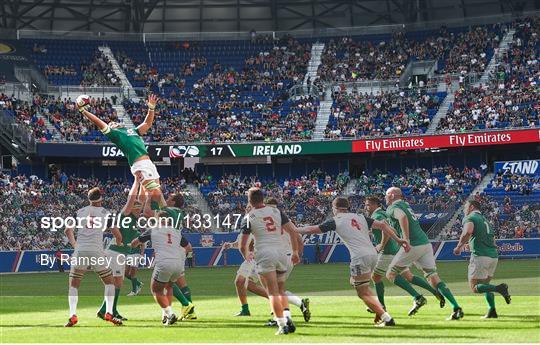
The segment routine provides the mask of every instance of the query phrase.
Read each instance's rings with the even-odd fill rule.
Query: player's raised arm
[[[114,236],[115,240],[117,246],[123,246],[123,240],[122,235],[120,231],[117,227],[112,227],[114,228],[111,228],[112,235]]]
[[[463,230],[462,232],[458,243],[454,249],[453,252],[456,256],[460,255],[464,247],[468,242],[474,231],[474,224],[471,222],[466,222],[463,226]]]
[[[126,216],[132,213],[133,207],[137,200],[140,186],[138,179],[134,179],[134,182],[129,192],[128,199],[123,209],[122,210],[122,214]]]
[[[143,123],[140,124],[137,128],[138,133],[141,135],[145,135],[152,126],[154,119],[155,113],[155,109],[158,99],[156,95],[152,94],[148,97],[147,106],[148,104],[148,111]]]
[[[86,110],[86,108],[89,104],[88,103],[89,101],[88,96],[84,96],[80,95],[82,96],[77,97],[76,103],[79,112],[93,123],[102,131],[106,129],[107,128],[107,124],[95,115]]]

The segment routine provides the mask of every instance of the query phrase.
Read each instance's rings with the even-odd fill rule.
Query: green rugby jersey
[[[469,241],[470,250],[472,255],[479,256],[485,256],[493,258],[497,258],[498,256],[497,248],[494,239],[493,230],[485,217],[478,211],[473,211],[463,219],[462,224],[464,225],[469,222],[473,223],[474,227],[473,233]]]
[[[399,236],[403,238],[402,230],[400,227],[399,222],[394,216],[394,210],[399,209],[403,211],[407,217],[409,226],[409,239],[411,246],[417,246],[422,245],[429,244],[429,240],[427,236],[421,227],[419,222],[413,212],[408,203],[403,200],[397,200],[388,207],[386,213],[389,218],[390,224],[394,229],[398,232]]]
[[[134,129],[129,129],[124,127],[112,128],[107,125],[101,132],[118,147],[126,157],[130,166],[134,163],[136,159],[140,157],[149,154],[144,143],[136,128]]]
[[[395,255],[398,251],[400,247],[397,242],[393,238],[389,238],[381,253],[387,255]],[[388,218],[385,212],[382,208],[377,208],[371,215],[370,217],[378,221],[387,221]],[[378,229],[372,228],[372,232],[376,243],[380,244],[382,240],[382,230]]]
[[[122,240],[123,246],[116,245],[114,237],[109,247],[110,250],[121,253],[126,254],[135,254],[140,252],[140,248],[131,248],[129,245],[133,240],[139,236],[139,232],[136,228],[137,221],[137,217],[130,214],[126,216],[122,214],[120,217],[120,225],[124,225],[124,221],[128,225],[125,227],[121,226],[120,231],[122,236]],[[123,219],[129,219],[129,222],[128,222]]]

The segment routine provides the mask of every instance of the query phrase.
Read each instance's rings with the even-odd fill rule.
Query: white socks
[[[169,306],[165,308],[162,308],[163,315],[169,317],[173,314],[173,312],[171,306]]]
[[[115,286],[112,284],[106,284],[104,290],[104,295],[106,303],[106,313],[112,314],[113,312],[113,307],[115,290]]]
[[[286,318],[284,317],[280,318],[276,317],[275,319],[277,323],[280,328],[286,326],[287,322]]]
[[[70,313],[70,317],[77,314],[76,313],[77,306],[78,300],[78,289],[70,286],[68,291],[69,309]]]
[[[291,318],[291,313],[289,309],[285,309],[283,312],[283,316],[286,318]]]
[[[298,307],[300,307],[302,303],[301,299],[297,296],[293,294],[293,293],[289,291],[285,291],[285,295],[287,296],[288,300],[289,303],[294,305]]]
[[[385,312],[381,315],[381,319],[386,322],[390,321],[393,318],[386,312]]]

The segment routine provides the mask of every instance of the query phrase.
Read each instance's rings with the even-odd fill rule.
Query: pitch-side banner
[[[522,130],[498,131],[424,136],[353,140],[297,142],[289,143],[253,143],[231,144],[201,144],[147,145],[150,157],[155,160],[166,158],[205,157],[250,157],[273,156],[286,156],[351,153],[413,150],[439,148],[464,147],[494,145],[540,142],[540,129],[526,129]],[[37,155],[44,157],[70,157],[116,159],[125,159],[123,152],[110,143],[37,143]]]
[[[456,134],[409,137],[362,140],[353,142],[353,152],[368,152],[391,151],[426,149],[439,148],[465,147],[491,145],[514,144],[523,143],[540,142],[540,129],[529,129],[527,130],[499,131],[495,132],[472,133]]]

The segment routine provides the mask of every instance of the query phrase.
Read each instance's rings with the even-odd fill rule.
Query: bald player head
[[[385,200],[387,205],[390,205],[397,200],[403,199],[403,194],[400,188],[396,187],[391,187],[386,191],[385,196]]]

